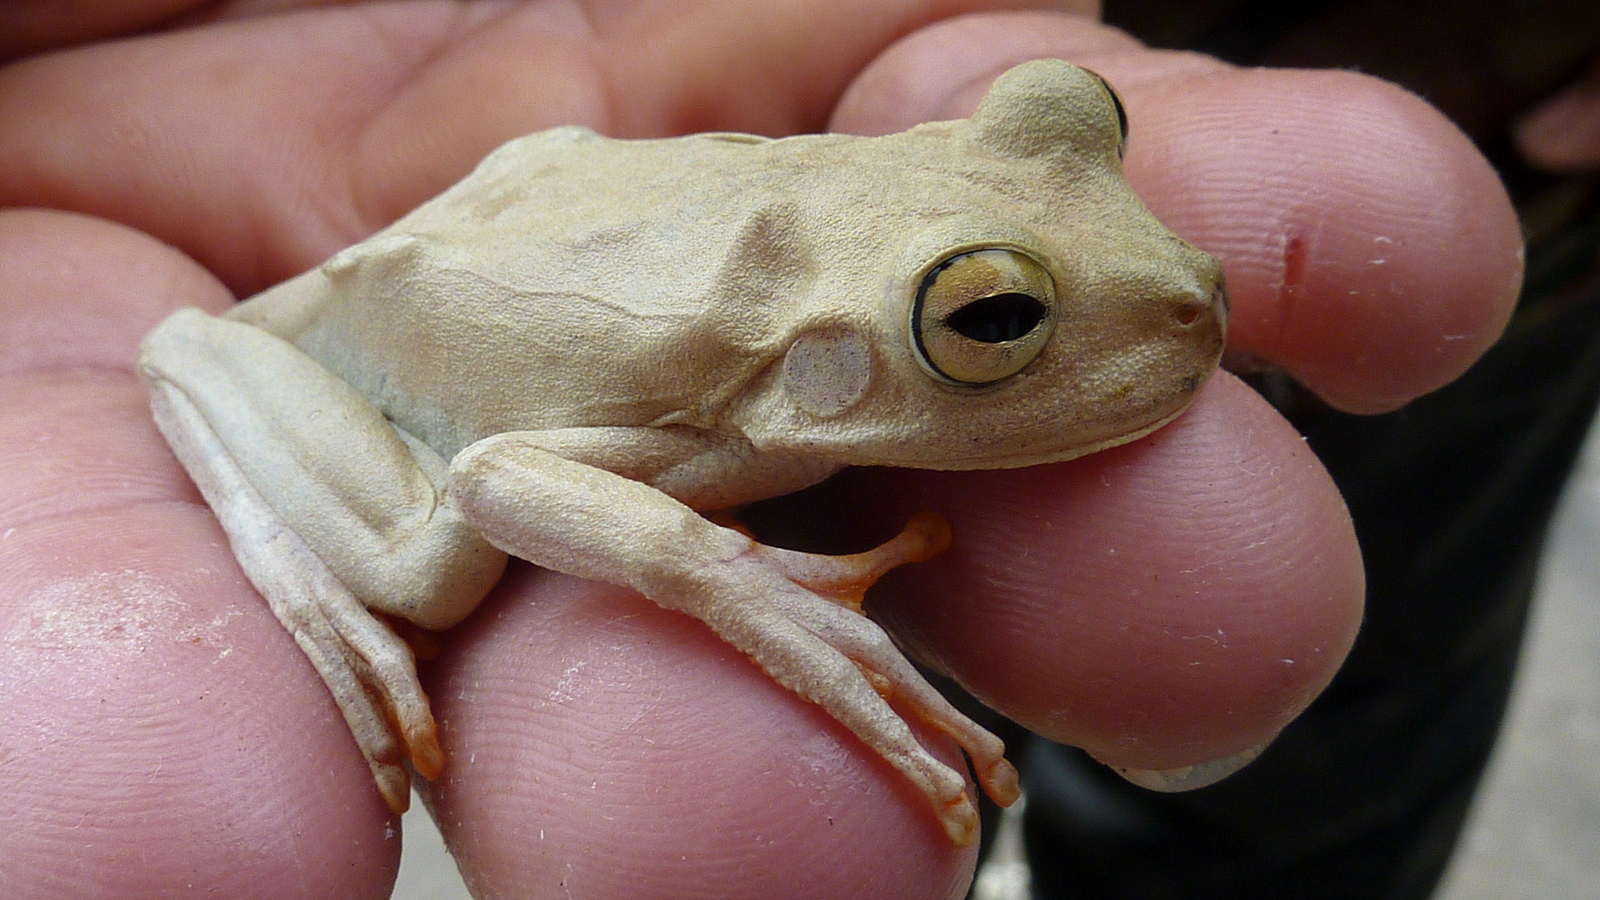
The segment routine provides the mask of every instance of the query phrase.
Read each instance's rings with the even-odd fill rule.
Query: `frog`
[[[1099,75],[1058,60],[1034,60],[1001,74],[968,119],[930,122],[893,135],[807,134],[777,138],[731,133],[620,140],[568,125],[517,138],[489,153],[467,177],[367,239],[217,315],[180,308],[145,336],[137,363],[158,428],[220,522],[241,568],[326,683],[391,810],[406,809],[411,773],[436,779],[447,763],[412,649],[416,631],[443,631],[464,620],[499,581],[509,559],[632,588],[661,606],[699,619],[786,689],[821,708],[919,790],[953,843],[970,844],[979,826],[968,774],[938,760],[918,737],[918,726],[953,738],[981,789],[1003,806],[1017,799],[1018,777],[999,738],[955,708],[862,609],[865,591],[888,570],[935,555],[952,539],[945,519],[922,513],[881,546],[849,555],[814,554],[762,543],[726,512],[815,484],[851,465],[958,471],[1036,466],[1090,454],[1149,435],[1184,412],[1221,359],[1228,306],[1219,263],[1160,224],[1122,177],[1128,122],[1119,97]]]

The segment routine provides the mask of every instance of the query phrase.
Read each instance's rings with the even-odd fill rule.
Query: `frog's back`
[[[448,456],[480,437],[511,430],[679,425],[734,432],[760,449],[855,463],[979,469],[1065,458],[1128,439],[1177,414],[1217,363],[1225,314],[1215,263],[1158,224],[1120,176],[1122,133],[1113,97],[1100,79],[1062,64],[1043,63],[1002,78],[971,120],[928,124],[886,137],[812,135],[771,141],[737,134],[621,142],[569,127],[531,135],[496,150],[467,178],[381,233],[240,308],[235,315],[290,339],[377,404],[392,419]],[[978,392],[935,374],[913,325],[926,280],[952,259],[984,247],[1027,258],[1043,271],[1055,313],[1023,370]],[[979,301],[972,303],[986,317],[1013,308]]]
[[[680,423],[712,427],[723,403],[783,351],[779,319],[816,268],[799,249],[800,204],[766,190],[752,190],[734,160],[764,139],[717,135],[671,141],[611,141],[580,129],[557,129],[514,141],[491,156],[468,178],[376,236],[333,257],[323,266],[253,299],[234,314],[289,338],[362,392],[394,419],[446,454],[488,434],[517,429]]]

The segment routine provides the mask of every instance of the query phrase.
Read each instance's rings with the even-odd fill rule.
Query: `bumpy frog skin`
[[[409,648],[374,611],[438,630],[461,621],[500,578],[507,553],[562,572],[634,587],[659,604],[699,618],[784,685],[830,713],[925,792],[953,841],[970,842],[978,822],[963,776],[928,754],[889,702],[948,733],[967,751],[981,786],[1002,805],[1018,794],[1001,742],[945,702],[860,608],[861,592],[886,569],[939,552],[948,534],[937,517],[919,516],[900,537],[869,553],[837,558],[770,548],[698,514],[796,490],[851,464],[954,470],[1016,467],[1072,458],[1144,436],[1181,412],[1218,363],[1226,315],[1218,265],[1158,224],[1121,179],[1122,111],[1103,80],[1062,62],[1040,61],[1015,68],[997,81],[971,120],[930,123],[886,137],[815,135],[773,140],[733,133],[619,142],[576,127],[544,131],[504,144],[464,180],[373,237],[215,318],[191,309],[174,313],[146,338],[139,363],[160,429],[222,522],[243,569],[328,683],[390,806],[401,811],[409,800],[406,763],[433,778],[445,763]]]

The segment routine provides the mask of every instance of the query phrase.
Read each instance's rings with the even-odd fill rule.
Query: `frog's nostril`
[[[1186,328],[1194,325],[1202,319],[1206,309],[1205,304],[1190,301],[1178,304],[1175,310],[1174,316],[1179,325]]]
[[[1213,287],[1207,297],[1201,298],[1193,295],[1175,298],[1171,314],[1179,327],[1187,329],[1203,323],[1207,318],[1219,318],[1227,312],[1228,303],[1225,290],[1220,283]]]

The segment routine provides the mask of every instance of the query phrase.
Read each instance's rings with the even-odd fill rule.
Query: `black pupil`
[[[1039,300],[1025,293],[1007,292],[984,297],[967,304],[947,317],[944,323],[953,330],[974,341],[992,344],[1016,340],[1031,332],[1046,317],[1047,309]]]

